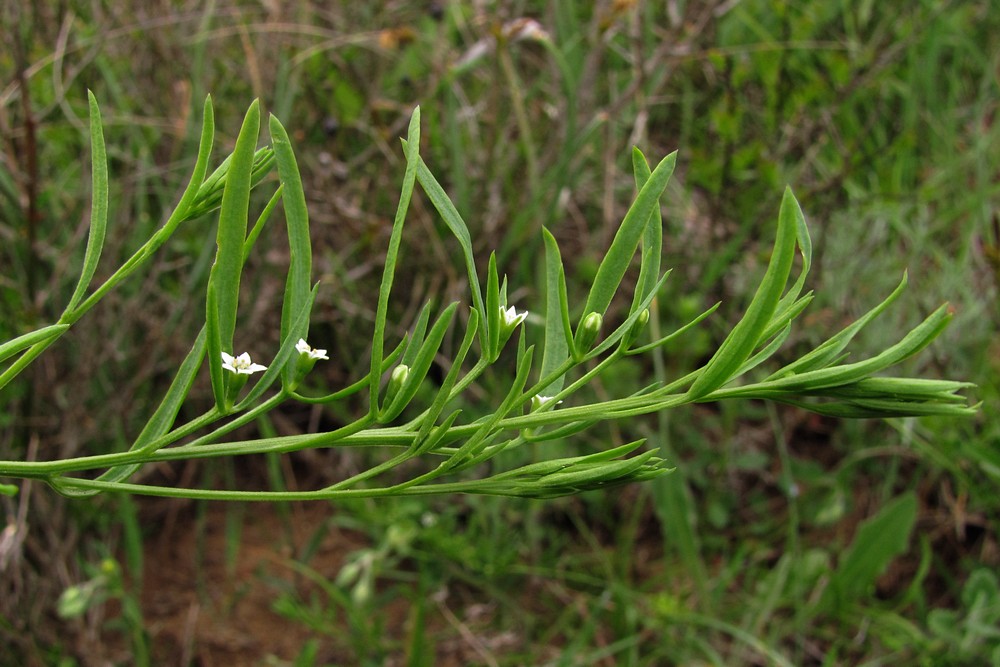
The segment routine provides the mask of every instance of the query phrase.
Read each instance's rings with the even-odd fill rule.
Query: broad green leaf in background
[[[887,503],[878,513],[861,524],[850,546],[841,559],[820,601],[820,608],[827,609],[841,607],[868,596],[878,577],[895,558],[906,551],[916,518],[918,500],[913,492],[907,492]]]

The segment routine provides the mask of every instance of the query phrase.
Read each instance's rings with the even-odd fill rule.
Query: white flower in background
[[[308,358],[312,360],[328,360],[327,351],[324,349],[319,349],[311,348],[305,340],[300,338],[296,345],[296,350],[302,355],[307,355]]]
[[[253,363],[248,353],[245,352],[236,357],[222,351],[223,368],[237,374],[242,374],[249,375],[257,372],[266,370],[268,368],[262,365]]]
[[[512,306],[506,309],[501,308],[501,313],[505,326],[509,328],[516,326],[525,320],[528,314],[528,312],[517,313],[516,308]]]

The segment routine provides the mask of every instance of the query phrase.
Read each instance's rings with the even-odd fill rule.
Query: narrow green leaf
[[[286,339],[294,316],[300,312],[302,304],[308,299],[311,291],[311,274],[312,258],[309,219],[305,196],[295,155],[286,131],[277,118],[271,115],[268,121],[280,181],[284,192],[282,198],[285,215],[290,255],[290,263],[287,276],[281,318],[281,341]],[[290,366],[285,370],[289,381],[295,366]],[[304,337],[309,333],[306,329]]]
[[[219,321],[216,292],[209,288],[206,297],[206,342],[211,384],[217,408],[223,415],[226,411],[225,398],[225,391],[226,383],[224,375],[225,371],[222,367],[222,355],[221,336],[219,330]],[[230,354],[235,353],[231,349]]]
[[[308,294],[305,302],[301,303],[293,321],[289,327],[288,334],[281,343],[278,352],[267,369],[247,395],[234,409],[238,411],[247,408],[271,386],[281,373],[284,382],[291,382],[294,378],[290,376],[286,381],[282,370],[290,367],[294,369],[298,353],[296,349],[296,344],[300,338],[305,338],[311,316],[312,307],[319,287],[318,282]]]
[[[416,106],[409,122],[407,140],[403,142],[406,159],[406,166],[403,183],[391,234],[379,293],[372,347],[372,352],[369,376],[369,388],[370,414],[375,417],[379,408],[379,387],[384,345],[384,335],[389,297],[391,292],[403,229],[418,170],[420,135],[420,108]]]
[[[475,338],[478,326],[479,318],[477,311],[472,308],[463,340],[457,353],[454,357],[450,368],[430,407],[422,417],[423,422],[416,440],[422,440],[427,437],[435,422],[444,409],[461,372],[462,364],[468,353]]]
[[[233,155],[229,155],[211,175],[202,183],[192,204],[185,214],[183,220],[191,220],[205,215],[219,208],[222,200],[225,181]],[[251,189],[257,187],[271,171],[275,165],[276,161],[273,149],[269,147],[262,147],[255,152],[251,174]]]
[[[425,436],[422,428],[420,433],[414,440],[412,448],[414,456],[418,456],[434,449],[441,443],[444,437],[449,431],[461,413],[461,410],[455,410],[444,419],[440,425],[433,427],[436,418],[427,421],[428,431]]]
[[[864,419],[879,419],[934,416],[953,417],[968,417],[976,415],[979,411],[980,405],[959,405],[955,403],[925,402],[898,400],[886,400],[866,399],[847,401],[822,402],[810,401],[779,395],[771,399],[822,415],[837,418]]]
[[[42,343],[60,335],[71,327],[69,324],[56,324],[43,327],[37,330],[29,332],[0,345],[0,362],[1,362],[23,350],[28,348],[38,343]]]
[[[788,302],[783,298],[767,327],[763,331],[758,341],[758,345],[772,338],[775,334],[791,325],[792,321],[802,313],[809,305],[813,299],[813,294],[810,292],[795,300]]]
[[[282,186],[279,185],[261,212],[255,223],[251,228],[243,245],[242,254],[242,260],[245,265],[251,251],[264,227],[269,220],[277,204],[281,199],[284,191]]]
[[[419,351],[423,344],[425,337],[430,315],[430,302],[426,302],[422,308],[414,325],[406,348],[400,363],[412,368]]]
[[[886,309],[891,303],[895,301],[905,288],[907,283],[907,277],[905,272],[901,281],[891,294],[879,304],[864,315],[810,352],[772,374],[767,380],[776,380],[799,373],[820,369],[825,367],[838,357],[858,332],[866,326]]]
[[[717,302],[711,307],[697,316],[691,321],[669,334],[656,341],[643,346],[631,349],[626,352],[626,355],[639,355],[666,344],[672,341],[697,325],[717,310],[722,302]]]
[[[489,259],[486,294],[486,309],[484,325],[487,329],[488,347],[484,354],[488,359],[495,360],[499,354],[500,349],[500,316],[501,304],[499,280],[495,252],[491,252]]]
[[[676,151],[663,159],[657,166],[641,189],[622,222],[608,250],[599,267],[580,320],[592,312],[604,315],[624,276],[654,210],[659,208],[659,200],[673,172],[677,155]]]
[[[259,103],[256,99],[249,107],[236,142],[231,165],[227,175],[218,227],[216,258],[210,273],[208,290],[213,293],[218,321],[218,346],[221,351],[234,353],[233,344],[239,297],[240,281],[243,265],[243,246],[246,239],[249,213],[250,180],[254,153],[259,131]]]
[[[106,233],[108,218],[108,202],[109,192],[107,159],[101,114],[95,96],[88,89],[88,95],[90,114],[90,128],[92,175],[92,202],[89,235],[81,274],[73,294],[66,308],[66,312],[72,312],[82,300],[95,272],[100,259]]]
[[[775,320],[779,320],[789,312],[794,309],[811,267],[812,255],[812,244],[805,218],[798,201],[793,197],[787,211],[793,218],[796,229],[796,241],[802,256],[802,267],[798,277],[792,287],[782,298],[779,302],[775,312]],[[764,332],[762,339],[767,339],[776,332],[784,327],[791,318],[780,321],[772,322],[768,330]]]
[[[190,179],[179,202],[165,224],[154,234],[152,238],[131,256],[120,268],[77,307],[71,315],[64,314],[62,320],[72,324],[81,317],[109,291],[133,272],[155,252],[169,238],[186,216],[195,200],[199,187],[207,172],[214,136],[214,113],[210,96],[205,103],[201,137],[195,166]]]
[[[546,307],[544,345],[540,374],[539,378],[546,378],[565,362],[569,355],[569,343],[573,337],[568,315],[568,307],[563,318],[563,307],[567,302],[565,291],[564,269],[557,241],[547,229],[542,229],[545,248],[546,274]],[[563,389],[565,377],[560,376],[547,386],[540,389],[540,393],[556,394]]]
[[[426,165],[421,157],[417,171],[417,179],[435,208],[458,241],[462,250],[467,269],[474,307],[485,317],[489,314],[485,309],[478,275],[475,263],[471,238],[466,224],[445,191]],[[481,344],[484,349],[488,349],[489,334],[487,322],[483,322],[480,331]]]
[[[863,522],[849,548],[841,559],[820,601],[820,607],[828,609],[865,601],[871,594],[876,580],[892,561],[906,551],[917,516],[917,500],[914,493],[908,492],[887,503],[878,514]]]
[[[869,377],[850,384],[831,388],[824,391],[822,395],[849,398],[891,398],[897,400],[934,400],[961,403],[966,403],[966,398],[954,392],[974,387],[975,383],[943,380],[908,378]]]
[[[389,406],[385,407],[379,415],[379,420],[384,423],[396,418],[415,396],[421,384],[427,375],[457,309],[458,302],[453,302],[442,313],[431,329],[414,360],[407,378]]]
[[[645,440],[641,439],[629,443],[597,452],[593,454],[555,459],[529,464],[516,469],[499,473],[488,478],[492,480],[501,480],[513,478],[537,478],[557,473],[573,466],[587,465],[608,462],[631,453],[643,445]]]
[[[145,454],[153,452],[146,447],[169,432],[175,421],[180,409],[188,395],[203,361],[206,349],[207,329],[203,327],[181,365],[159,406],[150,418],[131,447],[130,451],[145,450]],[[101,481],[118,482],[126,480],[140,468],[142,464],[131,464],[111,468],[96,478]],[[82,497],[96,495],[99,491],[91,489],[76,489],[66,488],[67,495]]]
[[[520,359],[514,379],[505,397],[496,411],[482,422],[473,435],[466,440],[447,460],[440,464],[439,469],[443,471],[457,470],[477,463],[476,457],[488,443],[490,438],[495,435],[495,430],[502,419],[508,415],[515,406],[520,404],[520,398],[530,372],[534,346],[527,347]]]
[[[794,211],[798,207],[790,188],[786,188],[781,207],[776,241],[768,267],[755,295],[739,323],[735,326],[687,392],[691,401],[702,398],[727,382],[753,351],[776,310],[791,269],[796,245],[797,222]]]
[[[640,302],[654,287],[660,272],[662,249],[662,219],[659,205],[655,206],[644,230],[641,243],[642,253],[642,262],[630,312],[634,312]],[[633,148],[632,159],[635,184],[637,191],[641,191],[651,175],[650,167],[645,157],[638,148]]]
[[[583,356],[583,360],[595,358],[616,344],[628,333],[634,324],[656,296],[670,275],[672,270],[665,273],[639,303],[626,319],[610,334],[606,336],[604,340],[593,348],[590,352]]]
[[[599,464],[582,465],[573,466],[569,469],[544,476],[538,481],[547,486],[567,486],[577,488],[615,479],[625,477],[642,467],[651,457],[655,456],[656,451],[647,451],[627,459],[609,461]]]
[[[787,339],[791,331],[791,324],[789,323],[766,345],[752,356],[734,373],[734,377],[742,376],[768,359],[781,347]]]
[[[854,382],[896,364],[921,350],[936,338],[947,325],[951,318],[946,303],[935,311],[897,343],[875,356],[863,361],[789,375],[777,380],[769,380],[744,387],[715,393],[719,396],[732,397],[759,389],[792,393],[817,390],[822,388],[842,385]]]

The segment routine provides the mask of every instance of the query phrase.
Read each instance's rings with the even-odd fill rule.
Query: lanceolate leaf
[[[635,312],[639,302],[653,289],[659,275],[662,251],[662,219],[659,206],[655,206],[643,233],[641,245],[642,251],[642,262],[639,276],[630,312]],[[638,148],[633,148],[632,158],[635,184],[639,192],[649,179],[651,174],[650,169],[645,157]]]
[[[101,255],[106,233],[108,217],[108,199],[109,193],[107,160],[101,115],[96,99],[92,92],[88,91],[90,114],[90,127],[92,162],[92,203],[89,235],[81,275],[66,310],[71,313],[81,301],[94,275]]]
[[[233,343],[238,305],[240,282],[243,265],[243,247],[247,232],[251,172],[259,128],[259,102],[255,100],[248,110],[236,143],[230,168],[226,180],[218,228],[216,259],[210,274],[208,289],[213,292],[218,323],[217,344],[220,351],[233,353]]]
[[[203,327],[177,372],[164,398],[135,441],[130,449],[135,450],[146,449],[158,439],[169,432],[175,421],[178,413],[192,386],[203,361],[206,349],[207,329]],[[113,467],[96,478],[101,481],[116,482],[124,481],[140,468],[140,463]],[[76,496],[96,496],[97,490],[68,488],[66,494]]]
[[[304,303],[311,298],[311,244],[308,213],[302,184],[296,159],[286,131],[279,121],[272,115],[269,120],[269,127],[283,194],[282,198],[285,214],[290,257],[282,308],[280,338],[283,347],[288,340],[293,317],[300,312]],[[293,380],[296,366],[294,355],[283,369],[283,381],[287,384]],[[308,321],[304,329],[291,338],[293,343],[300,338],[308,338]]]
[[[827,609],[863,601],[871,591],[877,578],[894,559],[906,550],[917,515],[917,498],[911,491],[886,504],[877,515],[865,521],[860,527],[846,554],[842,557],[820,601],[820,606]]]
[[[282,342],[287,336],[293,315],[299,313],[302,305],[309,297],[311,290],[311,246],[307,206],[295,155],[285,129],[273,114],[268,121],[280,181],[283,189],[282,202],[284,207],[289,245],[290,259],[282,311],[281,328]]]
[[[900,283],[887,298],[860,318],[804,356],[793,362],[771,375],[767,380],[774,380],[800,373],[823,368],[835,360],[847,346],[856,334],[886,309],[904,291],[907,281],[905,273]]]
[[[417,169],[417,178],[428,197],[458,241],[462,250],[467,269],[474,307],[482,313],[485,318],[488,314],[484,306],[482,294],[474,257],[471,237],[466,224],[450,199],[424,162],[420,157]],[[480,338],[483,349],[489,349],[489,330],[488,323],[484,321],[480,329]]]
[[[546,257],[546,300],[545,335],[540,378],[546,378],[567,360],[569,353],[569,346],[573,336],[570,327],[563,266],[559,249],[555,238],[547,229],[543,228]],[[547,386],[539,388],[542,394],[553,395],[562,390],[564,383],[564,377],[560,376]]]
[[[897,343],[881,353],[867,360],[786,376],[780,379],[766,381],[742,387],[715,392],[712,397],[725,398],[754,395],[757,391],[793,393],[805,391],[813,391],[826,387],[833,387],[854,382],[896,364],[921,350],[943,331],[951,317],[946,303],[938,309]]]
[[[379,382],[382,364],[384,344],[384,337],[389,297],[391,292],[403,229],[417,174],[419,161],[420,127],[420,107],[415,107],[408,128],[408,138],[403,144],[406,157],[406,166],[402,188],[390,238],[382,280],[380,287],[372,345],[372,352],[369,375],[369,387],[370,415],[375,416],[379,408]]]
[[[29,332],[0,345],[0,362],[1,362],[23,350],[28,348],[35,344],[44,342],[60,335],[71,327],[69,324],[57,324],[47,326],[34,331]]]
[[[605,256],[600,265],[581,317],[581,322],[590,313],[595,312],[604,315],[632,259],[640,240],[655,209],[659,208],[659,200],[672,174],[676,161],[676,151],[661,161],[646,181],[622,222]]]
[[[696,400],[710,393],[727,382],[752,353],[776,310],[791,269],[796,244],[797,224],[796,213],[798,207],[790,188],[786,188],[780,212],[777,236],[770,263],[760,285],[743,318],[733,329],[691,387],[687,396],[692,400]]]

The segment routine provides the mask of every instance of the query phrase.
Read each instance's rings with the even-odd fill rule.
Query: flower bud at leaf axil
[[[389,406],[404,384],[409,376],[410,370],[409,365],[401,364],[393,368],[386,391],[384,406]]]
[[[644,309],[633,323],[623,340],[622,345],[623,351],[631,348],[639,338],[649,320],[649,309]]]
[[[577,354],[583,355],[590,350],[599,335],[603,320],[602,316],[596,312],[591,312],[585,317],[576,334],[574,342],[574,346]]]

